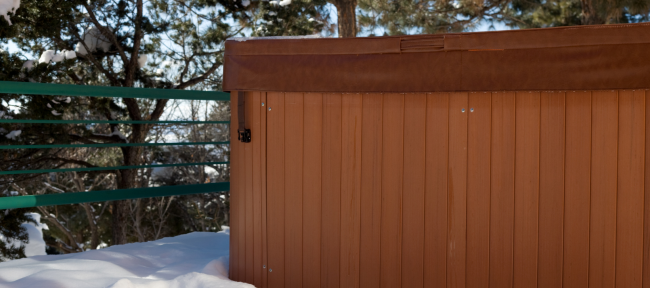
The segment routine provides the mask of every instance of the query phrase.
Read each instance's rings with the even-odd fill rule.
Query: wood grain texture
[[[564,242],[563,287],[579,288],[588,287],[589,251],[589,234],[590,194],[591,138],[591,92],[566,92],[566,149],[565,172],[565,199]]]
[[[513,275],[513,236],[514,214],[514,188],[515,146],[515,94],[511,92],[492,93],[492,131],[491,154],[491,179],[490,236],[490,287],[512,287]]]
[[[257,268],[262,270],[262,282],[259,287],[265,288],[268,287],[268,269],[264,267],[268,267],[268,253],[267,220],[267,144],[267,132],[266,134],[267,126],[267,92],[261,92],[260,97],[260,102],[264,103],[264,107],[260,105],[260,143],[261,149],[260,153],[261,157],[260,161],[261,179],[261,220],[262,230],[261,234],[262,242],[262,266],[258,266]]]
[[[253,205],[252,209],[253,219],[253,245],[254,259],[253,268],[254,278],[252,284],[258,287],[262,287],[262,275],[265,269],[262,268],[263,264],[262,245],[263,241],[262,232],[262,178],[261,174],[263,170],[261,163],[262,138],[261,137],[261,118],[266,115],[261,104],[261,92],[252,92],[252,102],[251,113],[253,117],[253,122],[251,128],[252,137],[253,171]]]
[[[339,287],[341,233],[341,207],[340,203],[341,181],[341,146],[342,94],[323,94],[323,115],[322,182],[322,218],[321,265],[321,287],[325,288],[334,287]]]
[[[447,230],[448,228],[447,259],[447,265],[446,269],[447,275],[446,286],[450,288],[465,287],[466,273],[466,214],[467,154],[468,93],[450,93],[449,98],[449,150],[448,187]],[[461,112],[463,108],[466,112]]]
[[[303,117],[304,109],[304,99],[302,93],[285,93],[284,111],[285,137],[284,144],[285,166],[285,250],[285,287],[293,287],[298,288],[302,287],[303,265],[302,266],[303,222],[302,204],[303,192],[303,161],[304,121]]]
[[[643,229],[644,237],[643,244],[644,242],[643,253],[643,288],[650,288],[650,130],[650,117],[646,117],[645,122],[646,126],[645,127],[645,159],[644,204],[644,218]],[[650,114],[650,94],[648,90],[645,90],[645,110],[646,114]]]
[[[401,273],[402,287],[423,287],[424,273],[424,237],[425,173],[425,142],[427,102],[426,94],[407,94],[404,99],[404,147],[403,206],[407,208],[402,210],[402,269]]]
[[[641,90],[633,91],[620,91],[619,95],[618,164],[618,186],[616,224],[616,287],[640,288],[642,286],[644,206],[642,199],[644,199],[645,149],[645,91]]]
[[[617,158],[618,114],[618,100],[616,91],[594,91],[592,95],[591,121],[592,138],[591,145],[592,149],[591,158],[591,204],[589,236],[589,287],[614,287],[615,283],[616,228]]]
[[[515,102],[516,113],[515,136],[515,190],[514,194],[515,206],[513,256],[513,287],[520,288],[537,288],[538,254],[538,223],[540,158],[540,92],[517,92]]]
[[[342,99],[342,158],[341,181],[341,254],[340,277],[340,287],[359,287],[360,243],[360,208],[361,186],[361,164],[362,94],[343,94]]]
[[[245,251],[245,268],[246,274],[245,281],[248,283],[254,283],[254,223],[254,213],[253,208],[254,204],[253,195],[253,173],[254,169],[253,164],[253,142],[243,145],[244,149],[246,166],[245,171],[245,195],[245,228]],[[253,125],[253,94],[256,92],[247,92],[245,95],[246,99],[246,103],[245,107],[246,111],[246,128],[251,129]]]
[[[381,182],[383,146],[382,142],[383,96],[379,94],[363,94],[362,139],[362,154],[360,218],[360,288],[380,287],[380,256],[381,248],[380,244],[382,189]]]
[[[449,145],[449,93],[432,93],[427,95],[426,140],[426,146],[425,157],[426,161],[425,216],[424,281],[424,287],[446,287],[447,241],[447,209]]]
[[[233,267],[229,270],[230,278],[236,281],[239,281],[239,242],[238,238],[239,230],[241,226],[238,221],[239,209],[238,204],[240,188],[238,178],[240,176],[239,169],[240,154],[239,149],[239,145],[237,141],[233,141],[230,146],[231,151],[231,171],[233,171],[230,180],[231,184],[230,211],[230,220],[232,228],[230,235],[230,260],[229,267]],[[238,111],[237,107],[238,99],[238,92],[231,92],[231,110],[230,133],[231,139],[237,139]]]
[[[401,253],[402,213],[403,167],[404,107],[404,94],[384,94],[382,139],[383,144],[382,169],[382,202],[381,235],[381,262],[380,287],[389,288],[396,288],[401,287]]]
[[[267,269],[269,269],[268,276],[268,285],[270,288],[285,287],[285,256],[285,154],[285,122],[284,93],[274,93],[267,93],[267,97],[268,107],[272,110],[267,112],[267,176],[267,222],[268,228],[267,232],[268,238],[268,255],[269,259]]]
[[[469,97],[468,133],[467,205],[467,288],[489,287],[489,241],[490,219],[490,160],[491,118],[491,93],[485,92],[470,92]]]
[[[304,98],[304,126],[309,128],[304,130],[304,141],[303,204],[303,287],[320,287],[321,280],[321,209],[322,145],[323,119],[323,96],[319,93],[305,93]]]
[[[564,170],[565,148],[565,92],[541,92],[540,149],[540,180],[539,203],[539,252],[537,286],[541,288],[562,288],[563,257],[563,234],[564,212]]]

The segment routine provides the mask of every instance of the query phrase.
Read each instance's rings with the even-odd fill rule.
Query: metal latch
[[[238,140],[244,143],[250,143],[251,141],[251,130],[249,129],[244,129],[244,131],[239,130],[238,133]]]

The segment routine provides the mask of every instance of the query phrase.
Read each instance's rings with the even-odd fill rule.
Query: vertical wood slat
[[[589,287],[593,288],[608,287],[614,287],[615,281],[616,228],[617,159],[618,115],[618,99],[615,91],[596,91],[592,93],[591,122],[592,137],[591,146],[591,194],[589,240]]]
[[[645,120],[645,151],[644,196],[644,208],[643,231],[644,235],[643,242],[644,243],[643,250],[643,276],[642,280],[644,288],[650,288],[650,130],[650,117],[646,117]],[[645,90],[645,110],[646,114],[650,114],[650,102],[648,90]]]
[[[240,189],[238,180],[241,174],[239,172],[239,162],[241,158],[239,152],[239,142],[233,141],[230,146],[231,152],[231,169],[233,172],[230,179],[231,185],[231,194],[230,198],[231,210],[231,215],[230,219],[231,223],[230,238],[230,265],[231,269],[229,269],[230,278],[236,281],[239,281],[239,244],[238,233],[241,226],[238,221],[238,208],[238,201]],[[237,128],[238,111],[237,107],[238,99],[238,92],[231,92],[231,110],[230,133],[231,139],[237,139]]]
[[[260,161],[261,179],[261,221],[262,257],[262,265],[255,268],[262,270],[262,282],[260,287],[264,288],[268,288],[268,269],[264,267],[268,267],[267,216],[267,148],[267,136],[266,132],[267,128],[267,93],[262,91],[260,95],[260,143],[261,149],[260,153],[261,157]],[[264,106],[261,105],[264,102]]]
[[[437,287],[446,287],[447,241],[447,209],[449,146],[449,93],[432,93],[427,95],[426,130],[426,144],[425,157],[426,161],[425,214],[424,283],[424,287],[430,288]]]
[[[341,146],[342,94],[323,94],[323,117],[322,184],[322,234],[321,251],[321,287],[326,288],[339,286],[341,231],[340,223],[341,211],[340,199],[341,177]]]
[[[261,92],[253,92],[251,112],[253,119],[251,130],[252,136],[253,176],[252,182],[253,186],[253,205],[252,209],[253,219],[253,245],[254,259],[253,268],[254,278],[252,283],[258,287],[262,287],[263,260],[262,243],[262,176],[261,153],[262,147],[261,128],[261,119],[264,112],[261,103]]]
[[[401,268],[401,235],[402,231],[401,218],[403,179],[403,166],[404,94],[384,94],[382,140],[383,144],[382,169],[382,191],[381,245],[381,266],[380,271],[381,287],[388,288],[398,288],[401,284],[400,274]]]
[[[471,92],[469,95],[468,106],[470,110],[468,117],[468,133],[467,204],[467,288],[488,287],[489,281],[489,242],[490,218],[490,160],[491,118],[491,94],[486,92]]]
[[[284,103],[285,100],[284,93],[274,93],[267,93],[268,108],[272,110],[267,112],[267,156],[268,162],[267,177],[267,209],[268,213],[267,217],[268,225],[267,233],[268,237],[268,253],[269,261],[267,269],[269,269],[268,276],[268,283],[269,287],[285,287],[285,207],[285,157],[284,146],[285,142]]]
[[[319,287],[321,282],[320,268],[321,262],[321,177],[322,161],[321,157],[322,147],[323,117],[323,98],[322,94],[316,93],[306,93],[304,97],[304,128],[304,143],[303,200],[303,283],[303,287]]]
[[[565,177],[565,200],[564,239],[563,287],[579,288],[588,287],[589,247],[590,184],[591,137],[591,92],[566,92],[566,144]]]
[[[515,187],[514,196],[515,203],[513,257],[513,288],[532,288],[537,287],[538,255],[538,214],[540,159],[540,92],[517,92],[515,102],[516,107],[515,132]]]
[[[565,96],[563,92],[542,92],[540,101],[541,105],[540,136],[540,180],[539,203],[539,226],[538,268],[537,283],[539,288],[562,288],[563,251],[564,195],[564,171],[565,149]]]
[[[492,132],[491,155],[491,180],[490,235],[490,287],[512,287],[513,275],[513,237],[514,215],[514,198],[515,134],[515,95],[511,92],[492,93]]]
[[[239,152],[239,166],[238,170],[240,177],[237,178],[238,184],[240,188],[238,190],[239,195],[237,204],[238,220],[240,230],[238,233],[238,254],[237,267],[240,281],[247,281],[247,276],[246,253],[248,252],[246,244],[247,228],[247,219],[246,214],[248,190],[247,183],[250,175],[246,174],[250,165],[248,161],[253,159],[247,157],[247,145],[237,141]],[[248,93],[244,92],[240,92],[238,96],[248,98]]]
[[[304,121],[303,117],[304,107],[304,99],[302,93],[285,93],[284,107],[285,143],[284,141],[285,171],[285,254],[285,287],[293,287],[298,288],[302,287],[303,266],[302,263],[303,214],[302,207],[303,183],[303,129]]]
[[[643,252],[643,219],[644,203],[640,200],[644,198],[644,175],[645,117],[645,91],[641,90],[634,91],[620,91],[619,95],[618,174],[618,186],[616,224],[616,287],[623,287],[640,288],[642,284]]]
[[[361,148],[362,158],[361,180],[360,223],[360,288],[380,287],[380,261],[381,250],[380,241],[382,190],[381,182],[383,145],[382,146],[383,94],[364,94],[362,106],[363,111]]]
[[[448,230],[446,281],[446,286],[450,288],[465,287],[466,271],[466,215],[467,153],[467,115],[467,111],[462,112],[462,109],[468,110],[468,93],[450,93],[449,98],[449,145],[448,192],[447,224]]]
[[[361,137],[362,119],[362,94],[354,93],[356,94],[343,94],[342,99],[342,158],[341,181],[341,244],[340,287],[359,287],[360,229],[361,164],[361,145],[362,141]]]
[[[424,199],[426,174],[425,169],[425,149],[426,117],[427,99],[425,94],[407,94],[404,100],[404,122],[403,151],[404,155],[403,166],[403,197],[402,222],[402,248],[401,287],[423,287],[424,273]]]
[[[246,165],[245,176],[246,197],[245,204],[245,235],[245,268],[246,274],[245,281],[248,283],[254,283],[254,223],[254,213],[253,208],[254,204],[253,195],[253,173],[254,169],[253,164],[253,143],[248,143],[243,145],[244,149]],[[246,128],[251,129],[253,128],[253,95],[257,92],[249,92],[245,94],[246,100],[246,108],[247,113],[245,114]]]

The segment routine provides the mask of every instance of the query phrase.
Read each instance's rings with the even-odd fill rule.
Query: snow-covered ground
[[[228,280],[229,231],[227,229],[219,233],[197,232],[151,242],[120,245],[98,250],[93,250],[75,254],[34,256],[29,258],[0,263],[0,287],[13,287],[88,288],[98,287],[123,288],[207,288],[220,287],[225,288],[254,287],[251,285]]]

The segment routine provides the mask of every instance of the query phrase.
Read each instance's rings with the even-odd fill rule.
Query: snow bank
[[[16,13],[14,12],[19,8],[20,4],[20,0],[0,0],[0,15],[2,15],[8,23],[10,25],[12,25],[12,21],[11,23],[10,18],[8,15],[8,12]]]
[[[211,287],[234,288],[253,288],[252,285],[228,280],[229,230],[216,233],[206,232],[197,232],[151,242],[122,245],[74,254],[40,256],[0,263],[0,288],[32,287],[101,288],[107,287],[116,288],[206,288]]]
[[[35,224],[30,222],[21,224],[22,227],[25,228],[29,239],[28,244],[21,241],[13,240],[8,240],[1,235],[0,236],[0,241],[4,242],[10,247],[17,248],[24,244],[25,250],[25,254],[27,257],[43,255],[46,255],[46,245],[43,238],[43,229],[48,229],[47,225],[40,222],[41,215],[37,213],[27,213],[25,214],[35,220],[37,224]],[[18,191],[11,191],[11,195],[14,196],[18,195]]]
[[[26,223],[22,224],[22,227],[26,228],[29,236],[29,241],[25,246],[25,255],[28,257],[46,255],[46,245],[43,238],[43,229],[48,229],[48,226],[46,224],[42,224],[40,220],[41,219],[41,215],[37,213],[27,213],[31,218],[35,220],[37,224],[31,223]]]

